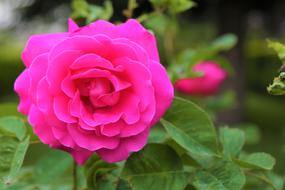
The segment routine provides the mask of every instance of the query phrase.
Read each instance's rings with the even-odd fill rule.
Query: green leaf
[[[282,62],[284,63],[285,59],[285,45],[278,42],[273,41],[269,40],[267,40],[268,47],[269,47],[275,50],[277,53]]]
[[[85,0],[73,0],[72,3],[72,18],[77,19],[86,19],[86,23],[90,23],[98,19],[108,20],[112,17],[113,13],[113,9],[112,2],[109,0],[104,1],[104,2],[103,6],[94,5],[90,4]]]
[[[207,105],[211,110],[218,111],[226,110],[235,106],[236,104],[236,93],[232,90],[228,90],[217,96],[209,97],[207,101]]]
[[[161,122],[170,136],[181,146],[185,149],[191,154],[189,155],[193,155],[201,157],[207,157],[215,155],[215,153],[211,151],[211,150],[202,145],[194,139],[188,136],[186,132],[181,130],[181,129],[173,125],[169,122],[165,120],[161,119]]]
[[[72,159],[67,153],[60,151],[52,149],[45,153],[45,155],[36,163],[35,168],[35,173],[34,178],[35,176],[35,181],[39,184],[48,184],[55,185],[56,181],[62,179],[65,174],[67,170],[72,168]]]
[[[239,128],[244,131],[245,135],[246,142],[244,143],[251,145],[257,144],[259,143],[261,139],[261,135],[262,135],[260,130],[258,126],[256,124],[250,123],[243,123],[235,125],[232,127]]]
[[[182,162],[178,155],[173,149],[166,145],[160,144],[148,144],[144,149],[139,152],[132,154],[126,162],[121,177],[129,183],[133,190],[157,190],[168,189],[183,190],[186,186],[188,182],[188,174],[183,171],[183,167]]]
[[[199,48],[191,49],[186,49],[179,54],[176,61],[178,63],[174,65],[172,69],[178,76],[182,76],[185,77],[185,73],[190,76],[194,74],[195,74],[191,69],[194,65],[200,62],[207,60],[215,60],[225,69],[231,74],[233,73],[233,70],[231,66],[228,61],[217,55],[218,53],[222,51],[226,51],[232,48],[237,42],[237,37],[232,34],[226,34],[218,38],[211,43],[206,45]],[[195,76],[199,76],[199,73],[198,75]]]
[[[162,143],[166,141],[169,137],[165,130],[158,124],[156,126],[152,127],[152,128],[149,135],[148,139],[148,143]]]
[[[0,181],[5,184],[11,184],[18,173],[22,165],[29,143],[29,136],[27,136],[27,132],[23,121],[16,117],[2,117],[0,120]]]
[[[188,184],[184,190],[195,190],[197,189],[192,186],[193,185]]]
[[[277,53],[283,64],[280,70],[281,71],[282,71],[278,77],[275,77],[273,83],[267,87],[267,90],[269,94],[274,95],[285,95],[285,72],[283,72],[285,65],[285,45],[278,42],[270,41],[272,40],[267,40],[268,45],[269,47],[274,49]]]
[[[195,174],[192,184],[193,182],[193,186],[198,190],[229,190],[223,185],[224,184],[220,181],[214,176],[210,173],[205,171],[199,171]]]
[[[187,10],[195,6],[197,4],[191,0],[150,0],[151,3],[157,8],[167,8],[174,14],[176,14]]]
[[[12,137],[2,136],[0,136],[0,182],[1,180],[4,184],[4,177],[8,175],[10,171],[12,160],[13,156],[14,158],[14,153],[16,149],[19,142],[16,138]]]
[[[76,18],[74,19],[80,18],[84,18],[88,16],[89,14],[89,6],[87,2],[85,1],[87,0],[73,0],[71,5],[72,7],[72,18]]]
[[[19,171],[21,167],[29,144],[29,137],[20,142],[15,138],[14,137],[0,136],[0,181],[1,181],[5,184],[11,184]]]
[[[0,134],[4,134],[7,136],[16,136],[20,141],[24,139],[26,135],[27,131],[23,120],[19,118],[12,116],[8,116],[10,117],[4,117],[0,118]]]
[[[0,189],[6,190],[5,187],[4,182],[3,184],[1,180],[0,183]]]
[[[138,7],[138,2],[137,4],[136,0],[129,0],[128,3],[128,9],[134,10],[135,9]]]
[[[24,189],[25,190],[29,190],[34,189],[33,186],[33,185],[21,182],[17,182],[19,183],[12,184],[8,186],[7,186],[3,184],[3,185],[2,187],[0,182],[0,189],[3,190],[20,190]]]
[[[115,190],[118,182],[119,180],[118,174],[115,173],[118,171],[114,171],[119,167],[115,164],[113,164],[107,163],[100,159],[97,155],[93,155],[88,161],[85,165],[85,174],[87,179],[87,183],[88,189],[97,190],[102,190],[106,189],[111,190]]]
[[[95,5],[89,5],[89,12],[87,16],[86,15],[87,21],[87,23],[90,23],[94,21],[99,19],[108,20],[112,17],[113,13],[113,9],[112,2],[110,0],[106,0],[105,2],[104,0],[104,7],[99,6]]]
[[[168,1],[169,0],[150,0],[150,1],[154,6],[159,7],[167,5]]]
[[[191,141],[199,144],[199,147],[205,147],[202,149],[206,150],[207,149],[215,154],[218,150],[217,145],[217,138],[216,131],[211,120],[205,111],[204,111],[199,107],[191,102],[181,98],[175,97],[173,101],[172,106],[168,110],[164,116],[164,120],[168,122],[173,126],[175,126],[175,129],[171,126],[167,128],[170,132],[171,128],[173,130],[179,130],[180,134],[182,133],[184,140],[184,136],[192,140]],[[176,140],[179,138],[171,132],[169,135]]]
[[[176,79],[183,78],[189,78],[189,77],[193,78],[200,77],[204,75],[204,73],[202,72],[193,71],[193,66],[204,59],[204,54],[203,52],[199,52],[195,50],[191,49],[186,49],[179,53],[177,57],[174,61],[170,66],[169,68],[171,75],[172,73],[172,78],[175,82]]]
[[[113,8],[112,1],[108,0],[105,0],[104,3],[104,12],[101,16],[101,19],[106,20],[108,20],[112,17],[114,9],[113,11]]]
[[[212,44],[212,48],[218,51],[225,51],[229,50],[233,47],[234,47],[237,42],[237,37],[235,35],[231,34],[227,34],[223,35],[216,39]]]
[[[9,173],[5,178],[5,183],[8,184],[12,183],[12,181],[17,175],[22,165],[29,145],[29,137],[28,137],[25,139],[17,145],[17,146],[12,159]]]
[[[136,0],[128,0],[128,8],[124,10],[123,11],[123,15],[127,17],[128,18],[129,18],[133,17],[133,13],[134,11],[138,6],[138,4]]]
[[[89,12],[87,16],[85,17],[87,18],[86,21],[88,23],[90,23],[100,18],[100,15],[102,15],[104,11],[102,7],[95,5],[89,5]]]
[[[262,153],[254,153],[244,156],[242,156],[238,161],[237,159],[237,163],[243,167],[255,169],[260,169],[269,170],[273,169],[273,167],[275,164],[275,158],[273,157],[269,154],[261,152]]]
[[[221,182],[226,189],[231,190],[241,190],[245,183],[245,176],[242,170],[234,163],[230,161],[218,161],[220,162],[216,162],[214,166],[210,169],[207,171],[213,176],[217,179],[217,180]]]
[[[178,13],[183,12],[195,6],[197,4],[191,0],[170,0],[170,4],[169,7],[170,11],[174,13]]]
[[[116,190],[132,190],[132,189],[129,183],[125,180],[120,179],[117,186]]]
[[[256,189],[273,190],[281,190],[283,189],[284,181],[283,177],[276,174],[272,172],[252,172],[248,171],[247,173],[246,171],[247,177],[247,184],[246,184],[249,188],[250,189]],[[262,182],[264,183],[261,183]]]
[[[284,185],[284,181],[283,177],[276,174],[272,172],[266,172],[266,174],[265,174],[271,182],[271,185],[277,190],[282,190]]]
[[[203,46],[202,47],[193,49],[193,48],[183,50],[181,53],[180,52],[172,65],[170,65],[170,73],[173,80],[180,78],[196,77],[203,76],[203,72],[194,72],[191,68],[197,63],[209,60],[217,62],[223,69],[227,70],[229,74],[233,74],[234,72],[232,67],[228,60],[224,59],[223,57],[218,55],[218,53],[222,51],[226,51],[230,49],[237,43],[237,39],[234,35],[230,34],[226,34],[218,38],[211,43]]]
[[[269,94],[274,95],[285,95],[285,72],[281,72],[278,77],[275,77],[272,84],[267,87],[267,90]]]
[[[155,34],[164,35],[166,30],[167,30],[170,24],[170,20],[166,15],[162,14],[157,14],[159,15],[151,16],[147,15],[144,17],[147,17],[145,21],[146,22],[144,22],[148,29],[154,31]]]
[[[221,129],[220,127],[220,140],[223,148],[223,152],[224,154],[227,158],[231,158],[237,156],[241,150],[245,142],[245,136],[243,131],[235,128],[222,127]]]

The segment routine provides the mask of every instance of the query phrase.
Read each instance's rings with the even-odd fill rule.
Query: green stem
[[[266,178],[266,176],[263,176],[257,175],[249,171],[245,171],[245,172],[247,175],[252,176],[260,180],[269,185],[275,190],[277,190],[277,189],[272,183],[269,179]]]
[[[73,190],[77,190],[77,185],[78,187],[77,182],[77,164],[74,160],[73,169]]]
[[[135,8],[137,8],[138,4],[137,4],[136,0],[129,0],[128,3],[128,8],[123,11],[123,14],[129,19],[133,17],[133,13]]]
[[[40,144],[42,142],[38,141],[30,141],[29,144]]]

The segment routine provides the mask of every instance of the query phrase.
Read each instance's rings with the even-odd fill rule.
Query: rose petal
[[[75,69],[92,68],[102,68],[110,70],[114,70],[114,68],[111,62],[106,59],[101,57],[101,56],[94,54],[85,54],[77,59],[70,67],[70,69]]]
[[[49,59],[55,58],[58,55],[65,51],[79,51],[86,54],[87,53],[95,53],[99,55],[104,57],[106,56],[108,52],[104,46],[103,44],[102,44],[97,40],[91,37],[85,36],[74,36],[65,39],[52,48],[49,54]]]
[[[132,84],[132,89],[134,94],[140,98],[141,102],[142,109],[145,109],[146,106],[149,105],[150,99],[154,98],[154,90],[152,86],[151,79],[151,73],[147,67],[139,62],[130,59],[126,57],[122,58],[119,58],[115,60],[114,61],[115,64],[122,65],[125,69],[123,76],[120,77],[124,79]]]
[[[100,126],[101,131],[102,135],[109,137],[113,137],[119,135],[120,133],[120,128],[118,124],[118,122],[114,123],[112,123]]]
[[[118,122],[117,124],[120,129],[120,137],[128,137],[137,135],[144,131],[148,126],[149,128],[149,124],[151,123],[146,123],[142,121],[138,121],[137,123],[131,124],[127,124],[126,122],[122,121]]]
[[[49,82],[50,86],[50,92],[54,94],[54,95],[58,94],[62,92],[61,87],[61,81],[67,76],[69,71],[68,69],[69,65],[73,63],[78,57],[82,55],[82,52],[78,51],[65,51],[58,54],[58,56],[51,60],[47,71],[47,81]]]
[[[70,115],[69,108],[70,99],[64,95],[62,94],[54,97],[53,107],[55,114],[59,120],[60,120],[66,123],[73,123],[77,122],[77,119]]]
[[[57,118],[54,112],[53,105],[53,97],[49,91],[49,85],[46,80],[46,77],[45,77],[43,78],[42,78],[38,85],[37,92],[36,96],[37,96],[36,100],[38,109],[48,118],[46,122],[51,126],[59,127],[63,127],[64,125],[64,123]]]
[[[37,87],[36,102],[36,103],[39,109],[40,110],[44,113],[46,113],[51,106],[52,104],[52,96],[51,98],[48,88],[49,90],[49,85],[46,80],[46,76],[39,81],[39,83]]]
[[[139,134],[139,135],[126,138],[121,138],[121,139],[120,143],[116,149],[110,149],[112,150],[105,149],[101,149],[96,151],[97,154],[104,160],[111,163],[116,162],[118,162],[127,159],[130,153],[139,151],[140,150],[144,147],[147,142],[147,140],[149,132],[149,128],[148,128],[143,132]]]
[[[37,88],[39,82],[45,75],[47,70],[48,64],[48,56],[47,52],[36,57],[33,61],[28,70],[31,82],[30,84],[31,84],[29,91],[29,94],[34,95],[30,97],[32,97],[32,101],[35,102],[36,102],[36,96],[35,96]]]
[[[97,98],[95,102],[101,107],[108,106],[114,106],[119,101],[120,97],[120,92],[116,92],[116,91],[114,92],[101,95]]]
[[[32,102],[29,96],[30,80],[30,78],[28,72],[29,72],[28,69],[25,69],[16,80],[14,86],[14,90],[16,91],[20,98],[20,102],[18,106],[18,111],[26,115],[29,113],[29,110],[31,106]]]
[[[51,130],[51,128],[46,121],[43,114],[40,111],[35,105],[32,105],[28,116],[28,120],[31,125],[32,126],[35,133],[43,143],[48,144],[54,146],[58,145],[58,143],[56,139],[55,139]]]
[[[115,46],[119,44],[121,48],[122,44],[123,44],[127,46],[132,48],[132,52],[133,50],[136,54],[136,59],[131,57],[128,55],[123,54],[122,52],[118,53],[119,54],[115,57],[121,57],[125,56],[137,61],[147,66],[148,68],[149,64],[149,56],[146,51],[146,50],[141,47],[141,46],[134,42],[129,40],[130,39],[124,38],[117,38],[112,41],[114,45]],[[130,52],[126,53],[129,54],[129,53]]]
[[[95,111],[93,117],[95,121],[101,123],[101,124],[112,123],[117,122],[121,117],[125,121],[130,124],[136,123],[139,120],[140,116],[140,111],[138,106],[140,102],[139,98],[135,96],[124,94],[122,94],[120,99],[118,103],[112,107],[103,109],[99,109]]]
[[[86,26],[81,28],[75,33],[72,35],[83,35],[92,36],[98,34],[104,34],[108,36],[115,36],[116,34],[116,26],[109,22],[104,20],[98,20]]]
[[[159,62],[159,58],[156,43],[155,37],[143,27],[140,23],[133,19],[131,19],[127,21],[127,22],[120,25],[116,26],[111,23],[107,22],[108,21],[99,20],[87,26],[80,29],[77,33],[72,35],[89,35],[87,36],[101,35],[103,34],[113,39],[120,38],[127,38],[134,42],[138,44],[146,50],[151,59],[152,59]]]
[[[117,59],[123,57],[127,57],[133,60],[135,60],[139,61],[140,59],[139,54],[137,54],[136,49],[131,46],[124,43],[116,42],[114,42],[112,41],[111,47],[107,47],[108,49],[112,49],[112,51],[105,57],[108,59],[117,67],[116,63],[113,62],[114,59]]]
[[[68,34],[69,33],[53,33],[51,34],[46,34],[36,35],[32,35],[29,39],[23,51],[22,55],[22,59],[27,68],[28,67],[32,62],[34,58],[41,54],[49,52],[54,46],[63,40],[67,38]]]
[[[129,19],[128,21],[118,26],[118,36],[120,37],[124,37],[130,39],[130,40],[135,42],[141,46],[147,51],[150,58],[158,62],[159,62],[159,57],[158,53],[157,48],[155,37],[140,24],[137,20],[133,19]]]
[[[94,151],[102,148],[113,149],[117,147],[119,143],[119,139],[114,137],[112,138],[111,138],[96,134],[96,132],[94,131],[87,131],[79,129],[78,126],[74,125],[68,125],[68,127],[67,128],[70,134],[78,146],[86,149],[92,151]]]
[[[93,153],[94,152],[85,149],[81,149],[77,150],[79,149],[73,150],[75,149],[70,149],[66,150],[65,148],[65,151],[67,151],[72,155],[74,159],[77,163],[77,164],[82,165],[86,162],[86,161]]]
[[[73,139],[70,135],[68,131],[65,127],[60,128],[56,127],[52,127],[51,129],[52,129],[53,136],[63,145],[67,147],[73,148],[77,148],[76,144]]]
[[[111,74],[108,70],[105,70],[93,68],[83,72],[80,72],[71,76],[72,81],[73,80],[78,79],[95,78],[104,77],[108,78],[112,75]]]
[[[106,78],[110,80],[114,87],[116,92],[123,90],[130,87],[131,85],[131,83],[121,79],[124,77],[117,76],[113,74],[109,71],[95,68],[84,71],[83,71],[76,74],[73,74],[71,77],[72,80],[80,79],[93,78],[97,78],[101,77],[102,78]]]
[[[79,29],[78,25],[70,18],[68,20],[68,30],[69,32],[73,32],[77,30],[78,29]]]
[[[82,105],[81,104],[80,94],[78,90],[75,94],[75,95],[71,101],[70,108],[70,112],[72,116],[76,117],[80,117],[80,110],[78,109],[78,105]]]
[[[156,109],[156,113],[153,119],[152,124],[155,124],[162,116],[166,111],[171,104],[174,96],[174,91],[173,86],[170,81],[168,77],[167,72],[163,66],[159,63],[154,61],[152,61],[150,65],[150,70],[152,74],[152,83],[155,90]]]
[[[61,85],[61,89],[65,94],[66,95],[71,98],[73,98],[76,92],[76,87],[73,81],[72,81],[70,72],[68,72],[67,76],[62,80]]]

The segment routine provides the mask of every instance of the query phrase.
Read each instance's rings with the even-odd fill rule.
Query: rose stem
[[[77,190],[77,164],[74,160],[73,165],[73,190]]]

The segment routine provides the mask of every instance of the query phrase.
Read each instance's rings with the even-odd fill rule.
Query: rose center
[[[117,103],[119,98],[119,93],[114,91],[114,89],[113,85],[108,79],[104,78],[93,78],[91,79],[82,79],[78,81],[77,82],[77,87],[80,93],[82,101],[90,108],[90,105],[93,109],[100,108],[110,106],[111,106]]]

